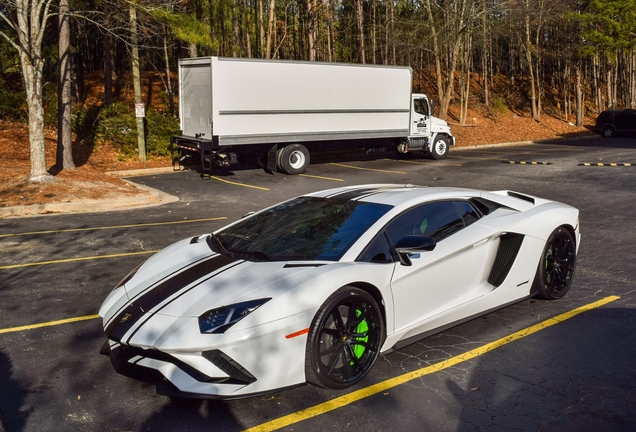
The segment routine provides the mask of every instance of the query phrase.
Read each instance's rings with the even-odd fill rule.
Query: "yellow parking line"
[[[216,176],[209,176],[209,178],[213,179],[229,184],[236,185],[249,188],[257,189],[261,190],[268,191],[270,190],[267,188],[256,186],[240,183],[230,181],[220,178]]]
[[[330,165],[361,170],[390,173],[407,174],[406,172],[390,170],[375,169],[369,168],[365,168],[348,165],[335,163],[330,163]]]
[[[196,223],[223,220],[227,219],[227,217],[218,217],[214,218],[210,218],[163,222],[135,224],[111,226],[82,228],[68,229],[52,230],[40,231],[24,232],[8,234],[0,234],[0,238],[27,235],[35,235],[59,233],[63,233],[83,231],[93,231],[113,229],[131,228],[153,226],[171,225],[176,224]]]
[[[21,268],[34,266],[67,263],[72,262],[92,260],[110,258],[114,258],[148,254],[152,254],[157,252],[160,250],[148,250],[150,251],[133,252],[129,253],[115,254],[99,256],[94,256],[73,258],[67,259],[36,262],[19,264],[11,265],[0,266],[0,270],[7,269]]]
[[[344,180],[345,179],[327,177],[312,175],[305,174],[301,174],[298,176],[305,177],[320,179],[325,180],[338,181],[343,182]]]
[[[398,162],[415,164],[420,165],[424,165],[445,166],[463,166],[460,164],[456,164],[440,163],[432,161],[430,162],[423,162],[407,160],[401,160],[397,159]]]
[[[498,161],[496,160],[504,161],[508,161],[508,159],[500,158],[490,158],[472,157],[464,156],[450,155],[446,157],[449,159],[453,158],[466,159],[472,160],[491,161]]]
[[[27,330],[35,329],[44,327],[53,326],[70,323],[91,320],[96,319],[101,317],[96,314],[94,315],[90,315],[71,318],[41,323],[36,324],[10,328],[0,329],[0,334],[15,332],[19,332]]]
[[[597,308],[620,298],[616,296],[609,296],[598,301],[580,307],[534,325],[467,352],[427,367],[412,371],[339,397],[292,414],[269,421],[246,430],[245,432],[270,431],[282,428],[345,406],[357,401],[382,392],[420,377],[440,371],[487,353],[493,350],[562,322],[584,312]]]

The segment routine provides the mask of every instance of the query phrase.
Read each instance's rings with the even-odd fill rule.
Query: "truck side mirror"
[[[429,102],[430,102],[430,115],[433,116],[434,116],[435,102],[432,98]]]

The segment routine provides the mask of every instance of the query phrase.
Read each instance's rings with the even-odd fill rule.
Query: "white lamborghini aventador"
[[[120,282],[99,309],[108,341],[102,349],[119,373],[156,384],[158,393],[203,398],[236,398],[274,391],[308,382],[326,388],[341,389],[359,382],[371,369],[379,353],[387,353],[446,328],[533,296],[551,300],[564,296],[572,284],[580,238],[577,209],[567,205],[510,191],[487,192],[465,189],[419,187],[411,185],[365,185],[328,190],[297,197],[245,217],[212,234],[205,234],[177,242],[151,257]]]

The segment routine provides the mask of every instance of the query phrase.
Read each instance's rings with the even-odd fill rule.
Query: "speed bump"
[[[604,167],[602,166],[617,167],[630,167],[635,165],[631,163],[581,163],[577,165],[580,166],[597,166]]]
[[[505,163],[513,164],[526,165],[552,165],[552,163],[551,162],[533,161],[509,161],[507,162],[502,162]]]

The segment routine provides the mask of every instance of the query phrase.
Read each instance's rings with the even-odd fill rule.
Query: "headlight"
[[[202,334],[223,333],[229,329],[233,325],[248,315],[262,305],[272,298],[261,299],[244,302],[222,307],[208,311],[199,317],[199,326]]]
[[[119,288],[127,283],[136,273],[139,269],[145,262],[145,261],[141,263],[136,267],[118,283],[113,289],[113,291]]]

